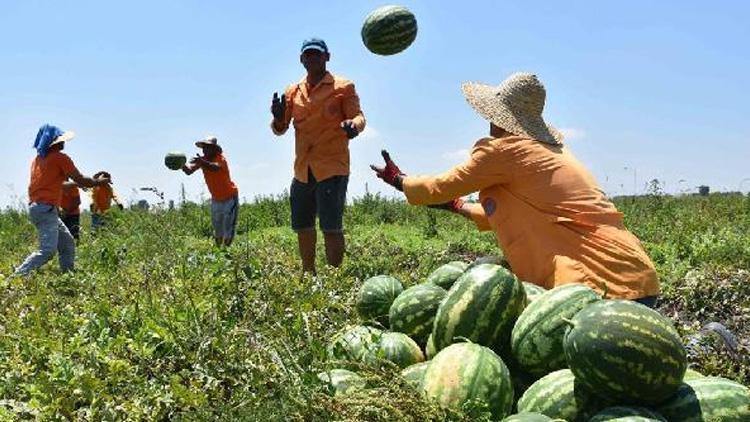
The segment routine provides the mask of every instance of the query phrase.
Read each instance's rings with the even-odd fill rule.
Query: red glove
[[[382,150],[381,153],[385,162],[385,167],[381,168],[374,165],[370,166],[373,171],[375,171],[377,177],[380,178],[390,185],[402,192],[402,179],[405,175],[391,159],[389,154],[386,150]]]
[[[436,209],[442,209],[450,211],[454,213],[458,213],[465,203],[466,202],[460,197],[444,203],[439,204],[429,205],[428,207]]]

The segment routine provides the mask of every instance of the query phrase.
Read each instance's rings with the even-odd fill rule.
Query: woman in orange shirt
[[[202,149],[203,156],[196,155],[188,165],[184,165],[182,169],[185,174],[190,175],[199,169],[203,171],[204,178],[212,197],[211,212],[215,241],[217,246],[230,246],[235,235],[239,209],[238,190],[230,175],[228,163],[223,154],[223,150],[215,137],[209,137],[203,140],[196,142],[196,146]]]
[[[14,275],[26,275],[47,262],[59,251],[60,268],[63,272],[73,270],[75,258],[75,242],[69,231],[58,215],[58,208],[61,204],[63,182],[69,178],[81,186],[88,187],[107,185],[110,181],[106,177],[95,179],[82,176],[70,158],[62,152],[66,142],[73,138],[73,132],[64,132],[53,125],[43,125],[39,130],[34,145],[37,155],[32,162],[29,190],[29,215],[38,232],[39,238],[39,249],[28,256],[16,270]]]
[[[592,176],[562,143],[562,135],[544,122],[542,115],[546,94],[544,87],[535,75],[518,72],[496,87],[475,83],[464,84],[463,91],[470,105],[490,123],[490,136],[477,141],[466,162],[438,176],[413,177],[404,175],[384,150],[385,168],[371,166],[379,177],[403,192],[410,204],[439,206],[472,219],[480,230],[494,230],[498,243],[515,274],[521,279],[548,288],[570,283],[583,283],[601,292],[607,291],[609,297],[631,299],[653,306],[660,289],[654,267],[638,239],[624,227],[622,215],[605,195]],[[478,191],[480,204],[465,203],[460,197]]]

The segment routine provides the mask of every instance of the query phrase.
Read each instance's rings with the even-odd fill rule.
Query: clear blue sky
[[[301,40],[314,34],[326,39],[332,51],[331,70],[355,81],[370,128],[352,143],[352,195],[381,188],[380,182],[370,174],[367,164],[380,161],[379,150],[386,146],[406,173],[437,173],[463,160],[474,141],[487,133],[487,124],[466,105],[459,87],[466,79],[496,84],[514,71],[535,71],[545,83],[548,91],[546,119],[569,134],[568,144],[611,195],[633,192],[634,168],[639,191],[648,179],[659,178],[671,192],[705,183],[718,190],[738,190],[742,179],[750,177],[748,130],[750,79],[750,3],[741,1],[404,1],[417,17],[420,29],[414,46],[398,56],[372,56],[361,43],[360,27],[368,12],[384,3],[367,1],[271,2],[225,1],[124,1],[3,1],[0,16],[0,143],[4,149],[0,191],[0,207],[25,200],[34,133],[47,121],[78,133],[66,150],[86,175],[105,168],[112,172],[116,188],[125,200],[151,197],[133,192],[133,187],[156,186],[175,199],[183,181],[192,199],[207,195],[200,173],[190,177],[163,168],[163,153],[172,150],[194,153],[193,141],[209,133],[219,137],[243,197],[281,192],[288,187],[292,175],[293,134],[277,139],[268,129],[270,96],[304,75],[297,58]]]

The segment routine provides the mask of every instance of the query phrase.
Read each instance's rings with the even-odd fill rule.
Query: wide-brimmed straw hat
[[[209,136],[195,143],[195,145],[199,148],[212,147],[216,149],[219,153],[222,153],[222,149],[218,144],[217,138],[213,136]]]
[[[67,131],[60,135],[52,141],[49,145],[50,147],[54,145],[72,140],[75,136],[75,133],[72,131]]]
[[[545,88],[536,75],[528,73],[515,73],[509,77],[498,86],[491,86],[474,82],[467,82],[462,85],[463,92],[470,105],[484,118],[499,127],[516,135],[529,137],[538,141],[554,145],[562,144],[563,135],[554,128],[546,124],[542,117],[546,96]]]

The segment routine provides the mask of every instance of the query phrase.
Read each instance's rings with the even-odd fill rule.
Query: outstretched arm
[[[287,103],[287,93],[285,92],[279,98],[278,93],[275,92],[272,97],[271,112],[273,116],[273,119],[271,123],[271,127],[274,134],[279,135],[283,135],[288,129],[292,116],[291,108]]]
[[[106,177],[101,177],[96,179],[84,176],[78,171],[76,171],[67,176],[80,186],[89,188],[97,186],[101,186],[106,185],[110,183],[110,179]]]

